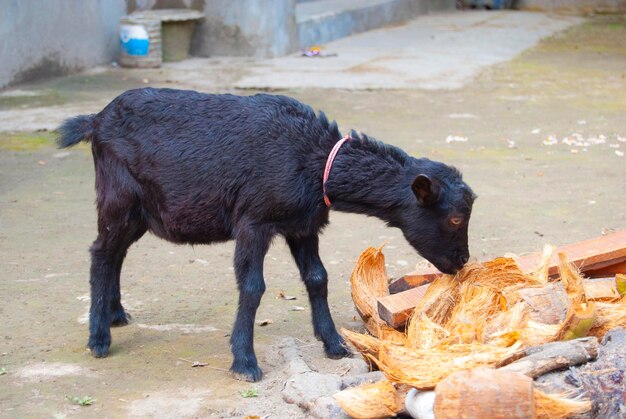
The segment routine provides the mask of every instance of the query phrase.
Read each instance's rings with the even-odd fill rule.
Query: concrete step
[[[381,27],[389,24],[407,20],[435,9],[454,9],[456,0],[318,0],[312,1],[299,2],[296,7],[296,18],[299,48],[306,48],[311,46],[325,43],[357,33]]]

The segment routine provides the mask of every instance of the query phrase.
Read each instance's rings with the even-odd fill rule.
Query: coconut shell
[[[479,367],[493,367],[517,348],[508,349],[491,345],[474,344],[468,345],[463,344],[427,349],[399,347],[382,341],[376,362],[377,366],[390,380],[420,389],[432,389],[442,380],[455,371],[468,370]]]
[[[380,344],[380,340],[377,338],[370,335],[356,332],[352,331],[342,328],[340,331],[344,338],[356,348],[360,353],[364,355],[368,354],[377,357],[378,355]]]
[[[392,383],[386,380],[382,380],[374,383],[362,385],[346,389],[337,393],[333,396],[341,408],[350,416],[356,418],[381,418],[394,416],[403,410],[404,404],[404,395],[398,392]]]
[[[543,287],[524,288],[504,294],[508,307],[521,302],[528,306],[529,318],[534,321],[547,324],[557,324],[563,322],[571,305],[568,295],[565,288],[562,283],[556,282],[547,284]]]
[[[519,373],[492,369],[477,368],[470,371],[459,371],[452,374],[438,384],[435,390],[435,398],[434,411],[436,419],[477,418],[504,419],[513,418],[526,419],[535,417],[535,409],[533,395],[533,380],[529,377]]]
[[[385,258],[382,252],[383,245],[377,248],[370,247],[363,251],[359,258],[351,275],[350,281],[351,285],[352,297],[357,311],[364,321],[369,332],[378,337],[379,327],[384,325],[378,314],[377,303],[377,299],[389,294],[387,275],[385,265]]]

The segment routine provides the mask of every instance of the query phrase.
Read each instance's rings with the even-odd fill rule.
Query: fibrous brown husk
[[[437,347],[442,341],[450,336],[450,332],[440,325],[432,321],[423,313],[414,312],[417,318],[413,319],[406,331],[407,337],[407,346],[415,348],[430,349]]]
[[[529,319],[539,322],[549,324],[553,324],[562,323],[572,305],[564,286],[559,282],[553,282],[541,287],[522,288],[515,291],[503,294],[506,301],[507,306],[521,303],[528,307]]]
[[[572,400],[563,395],[547,394],[533,387],[533,380],[525,375],[515,372],[482,368],[478,368],[470,371],[460,371],[450,375],[437,385],[434,408],[434,412],[437,419],[458,418],[484,418],[497,419],[520,418],[564,418],[589,412],[591,408],[591,402],[584,400]]]
[[[355,304],[368,324],[368,330],[380,339],[354,332],[343,331],[344,336],[362,353],[364,357],[383,371],[389,380],[421,389],[431,389],[455,371],[466,371],[481,367],[493,368],[517,350],[562,339],[571,339],[588,333],[601,338],[611,328],[621,325],[626,326],[626,296],[615,302],[603,300],[590,303],[585,293],[583,278],[563,254],[559,254],[560,279],[555,283],[549,283],[547,267],[551,257],[551,247],[545,247],[541,265],[530,275],[523,274],[512,258],[497,258],[490,262],[469,264],[455,276],[443,275],[430,284],[425,294],[408,320],[404,334],[386,326],[377,315],[376,299],[388,294],[387,280],[381,248],[369,248],[362,255],[351,278]],[[538,417],[563,417],[588,408],[588,402],[572,401],[564,397],[537,393],[536,404]],[[548,297],[550,309],[546,309],[541,299],[534,301],[530,296],[543,294]],[[560,313],[544,313],[540,310],[558,310]]]
[[[438,384],[435,390],[434,414],[437,419],[475,418],[503,419],[514,418],[525,419],[534,417],[533,381],[530,377],[514,372],[483,368],[477,368],[470,371],[457,371]]]
[[[458,289],[458,284],[452,276],[444,275],[430,284],[424,296],[415,309],[413,313],[422,313],[429,317],[432,321],[442,324],[446,321],[449,315],[450,311],[458,301],[459,296]]]
[[[561,252],[558,255],[559,259],[559,263],[558,267],[560,276],[560,280],[563,284],[568,294],[569,299],[574,307],[578,307],[582,303],[586,302],[582,277],[577,269],[569,263],[565,254]]]
[[[547,394],[535,388],[533,391],[535,403],[535,417],[538,419],[555,419],[571,417],[571,416],[584,414],[590,411],[592,407],[591,401],[587,400],[577,400],[569,398],[565,395]]]
[[[589,335],[598,337],[600,339],[610,330],[619,326],[626,327],[626,296],[615,303],[599,302],[595,302],[596,312],[596,317],[593,325],[589,333]]]
[[[373,359],[379,368],[390,379],[395,382],[409,385],[419,389],[433,389],[437,383],[455,371],[466,370],[482,366],[487,367],[493,366],[512,352],[508,349],[491,345],[473,344],[446,345],[445,349],[438,348],[432,349],[409,348],[389,344],[385,342],[381,342],[377,360]]]
[[[394,416],[403,410],[404,404],[403,394],[398,392],[392,383],[387,380],[382,380],[369,384],[365,384],[340,391],[333,396],[341,408],[352,417],[357,418],[381,418]]]
[[[377,358],[380,346],[380,341],[379,339],[368,334],[366,334],[355,332],[341,328],[341,333],[347,341],[353,345],[359,352],[365,356],[370,355]]]
[[[384,254],[381,252],[384,245],[377,248],[371,247],[367,248],[360,256],[351,275],[350,281],[351,283],[352,297],[356,308],[366,325],[369,332],[377,336],[381,327],[387,327],[380,319],[377,308],[377,299],[389,294]]]

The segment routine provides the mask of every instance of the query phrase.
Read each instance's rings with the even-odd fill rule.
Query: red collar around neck
[[[327,182],[332,166],[334,160],[339,150],[343,143],[353,138],[349,135],[346,135],[335,144],[328,157],[327,160],[323,176],[323,193],[324,201],[327,207],[331,207],[331,203],[326,193],[325,183]]]

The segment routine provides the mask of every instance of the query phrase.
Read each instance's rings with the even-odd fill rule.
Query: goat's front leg
[[[247,228],[239,228],[237,236],[235,254],[235,270],[239,293],[239,305],[236,319],[231,337],[231,348],[234,358],[231,371],[237,379],[254,382],[259,381],[262,377],[262,372],[258,365],[254,351],[253,342],[254,327],[256,312],[265,289],[265,284],[263,276],[263,261],[271,239],[270,235],[260,231]]]
[[[312,318],[315,336],[323,342],[326,355],[330,358],[336,359],[342,357],[351,356],[351,352],[347,349],[343,338],[338,334],[330,313],[327,299],[328,293],[327,286],[328,280],[326,271],[319,257],[317,234],[301,238],[287,238],[287,241],[306,287],[312,309]]]

